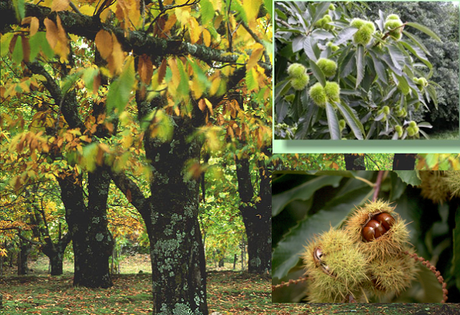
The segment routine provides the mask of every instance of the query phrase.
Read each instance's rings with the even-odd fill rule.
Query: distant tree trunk
[[[73,285],[94,288],[99,287],[106,288],[113,285],[110,274],[109,265],[109,258],[112,252],[113,240],[107,226],[106,208],[110,178],[105,170],[101,166],[93,172],[88,173],[88,207],[84,202],[82,183],[82,177],[75,178],[68,176],[64,179],[58,179],[61,189],[61,197],[66,209],[66,219],[73,242],[75,271]]]
[[[235,155],[235,160],[237,168],[238,186],[238,192],[241,200],[241,204],[239,208],[245,226],[248,243],[248,271],[252,273],[257,273],[261,274],[271,271],[271,196],[270,175],[268,170],[262,163],[258,163],[259,175],[259,191],[258,196],[261,200],[253,205],[254,189],[251,179],[250,162],[248,158],[239,158]]]
[[[234,270],[236,269],[236,265],[238,257],[238,255],[236,254],[234,254],[233,271]]]
[[[394,155],[393,166],[393,170],[414,170],[415,166],[415,163],[417,154],[396,154]]]
[[[346,170],[365,170],[366,168],[365,169],[364,155],[348,154],[344,154],[344,157],[346,166]]]
[[[45,239],[46,244],[42,248],[42,252],[49,258],[51,270],[50,271],[51,275],[63,275],[63,259],[65,250],[67,246],[71,239],[70,233],[67,233],[64,237],[58,240],[57,244],[53,243],[49,237]]]
[[[21,238],[20,243],[20,250],[18,254],[18,275],[26,275],[28,272],[28,257],[32,248],[31,244],[29,242],[25,241]]]

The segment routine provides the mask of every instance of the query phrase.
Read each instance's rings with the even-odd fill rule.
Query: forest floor
[[[35,263],[30,264],[33,270],[32,274],[25,276],[12,276],[13,270],[9,270],[5,277],[0,277],[0,292],[3,296],[3,309],[0,309],[0,314],[147,314],[152,312],[151,279],[148,258],[142,255],[127,258],[121,265],[120,269],[124,272],[132,271],[130,273],[113,276],[114,286],[108,289],[91,289],[72,286],[71,264],[67,261],[64,266],[64,276],[50,276],[46,274],[47,265],[40,259]],[[218,312],[223,315],[234,314],[277,314],[281,315],[294,314],[369,314],[442,314],[451,315],[460,313],[460,305],[456,304],[341,304],[283,304],[271,302],[271,279],[267,276],[252,275],[246,272],[225,270],[213,270],[208,272],[208,299],[209,313]]]

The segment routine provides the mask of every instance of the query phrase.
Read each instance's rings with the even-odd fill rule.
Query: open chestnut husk
[[[362,230],[362,236],[364,241],[372,241],[378,238],[383,235],[390,230],[391,226],[393,226],[395,220],[389,213],[383,212],[374,215],[370,217],[368,222],[364,226]]]
[[[409,233],[405,223],[395,211],[395,207],[390,206],[388,202],[381,200],[369,202],[361,207],[356,209],[354,213],[349,217],[344,228],[359,248],[367,257],[369,262],[375,259],[383,259],[389,256],[399,255],[404,247],[409,244]]]

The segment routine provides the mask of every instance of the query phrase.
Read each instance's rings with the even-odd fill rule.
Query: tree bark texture
[[[66,209],[66,219],[72,237],[75,261],[74,285],[94,288],[99,287],[106,288],[112,286],[112,282],[109,270],[109,258],[112,252],[113,240],[111,235],[107,227],[106,206],[110,179],[106,171],[101,168],[97,168],[94,172],[88,174],[88,206],[85,205],[83,191],[81,184],[81,177],[75,178],[68,176],[64,179],[59,179],[59,183],[61,188],[61,197]]]
[[[51,275],[63,275],[63,262],[64,252],[68,244],[71,240],[70,234],[68,233],[62,237],[55,245],[48,236],[45,240],[45,244],[42,248],[42,252],[48,257],[50,261],[51,271]]]
[[[393,170],[414,170],[415,166],[415,163],[417,154],[396,154],[394,155],[393,166]]]
[[[252,206],[252,199],[254,195],[254,190],[251,179],[250,166],[250,162],[248,158],[243,158],[239,159],[235,157],[237,168],[238,186],[238,190],[241,201],[239,209],[242,216],[246,231],[248,242],[248,272],[263,274],[271,271],[271,194],[270,175],[265,167],[262,163],[258,164],[259,170],[259,195],[260,201]]]
[[[26,275],[28,272],[28,257],[30,253],[32,247],[30,243],[26,241],[24,241],[21,237],[20,244],[20,249],[18,255],[18,275]]]
[[[128,198],[141,214],[145,222],[150,242],[150,253],[152,268],[153,292],[153,314],[169,315],[178,314],[208,314],[206,298],[206,276],[204,251],[198,219],[199,191],[199,178],[189,177],[185,166],[192,161],[198,162],[201,145],[195,140],[189,141],[189,136],[195,131],[188,118],[176,118],[173,140],[164,142],[146,137],[144,144],[147,159],[151,161],[152,173],[152,180],[150,184],[151,197],[145,198],[138,186],[123,173],[111,173],[112,178],[117,186]]]
[[[364,156],[363,155],[345,154],[344,153],[344,157],[346,166],[346,170],[365,170]]]

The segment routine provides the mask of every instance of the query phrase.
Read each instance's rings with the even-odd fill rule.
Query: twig
[[[308,277],[304,277],[296,280],[291,279],[287,282],[284,282],[284,281],[277,285],[272,285],[272,291],[273,291],[278,288],[291,285],[292,284],[297,284],[301,282],[306,281]]]
[[[384,175],[384,171],[379,171],[378,175],[377,180],[374,187],[373,201],[375,202],[377,200],[380,189],[383,176]]]
[[[423,257],[419,257],[416,253],[411,254],[410,255],[408,251],[405,251],[404,254],[408,255],[414,259],[415,261],[420,262],[427,267],[430,271],[434,273],[439,283],[441,284],[443,293],[443,298],[441,302],[442,303],[446,303],[446,302],[448,298],[448,294],[447,285],[445,281],[444,283],[444,279],[439,271],[437,271],[435,266],[431,264],[427,259],[426,261]]]

